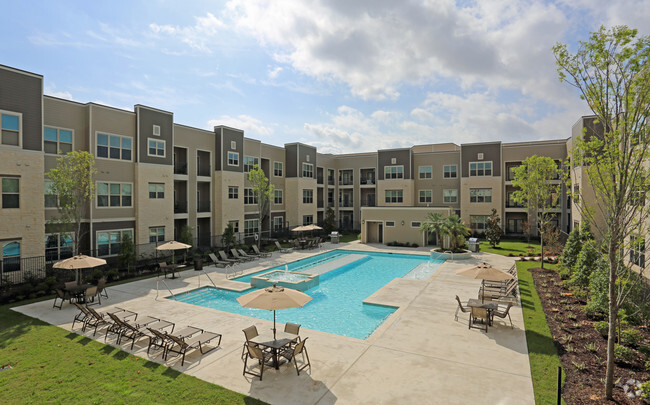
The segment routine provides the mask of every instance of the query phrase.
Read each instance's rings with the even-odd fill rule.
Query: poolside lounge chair
[[[264,252],[260,251],[256,244],[252,245],[252,248],[255,253],[256,254],[261,257],[268,257],[272,256],[272,253],[270,252]]]
[[[469,319],[469,328],[484,329],[487,334],[488,328],[488,324],[489,320],[486,308],[476,307],[471,307],[471,313]],[[478,323],[478,319],[482,319],[482,323]]]
[[[463,307],[463,306],[459,297],[456,294],[456,298],[458,305],[455,314],[455,319],[457,322],[458,318],[458,314],[459,310],[464,313],[471,312],[471,310],[467,308]]]
[[[244,363],[243,375],[250,374],[250,375],[259,377],[261,382],[262,381],[265,364],[273,359],[273,353],[264,351],[252,342],[246,342],[245,347],[246,351]],[[250,357],[257,360],[260,367],[260,373],[258,374],[248,370],[247,362]]]
[[[81,312],[76,315],[75,315],[71,329],[74,329],[74,325],[77,321],[78,322],[82,323],[82,331],[85,330],[86,322],[87,319],[92,319],[93,315],[84,307],[78,303],[74,303],[74,304]]]
[[[59,308],[61,311],[63,302],[66,300],[66,295],[64,291],[60,289],[57,289],[55,290],[56,294],[53,305],[53,308]],[[60,299],[61,301],[57,307],[57,300]]]
[[[513,297],[512,298],[516,297],[517,291],[516,293],[518,283],[513,281],[506,289],[502,289],[494,290],[489,288],[485,289],[482,287],[480,287],[479,292],[479,299],[484,299],[495,300],[507,298]]]
[[[147,328],[149,332],[149,344],[147,350],[147,354],[149,354],[151,347],[159,347],[163,349],[163,357],[165,359],[168,345],[171,341],[166,334],[156,329],[152,328]]]
[[[286,324],[285,322],[284,332],[288,334],[295,335],[296,337],[292,340],[297,343],[301,341],[301,339],[299,335],[299,331],[301,326],[302,325],[289,322],[287,322]]]
[[[226,253],[222,250],[221,249],[218,253],[222,261],[226,261],[231,263],[232,264],[242,263],[242,260],[236,259],[232,259],[227,257]]]
[[[511,303],[509,303],[506,308],[505,310],[501,311],[497,310],[492,312],[492,316],[494,317],[495,316],[501,318],[505,320],[506,315],[510,321],[511,325],[511,328],[514,328],[509,312],[510,308],[514,305]]]
[[[209,253],[208,255],[213,263],[217,266],[220,267],[227,267],[232,265],[234,263],[227,261],[222,261],[218,259],[214,253]]]
[[[276,241],[278,240],[274,241],[276,248],[282,253],[288,253],[292,251],[294,249],[290,248],[286,248],[282,247],[278,241]]]
[[[306,349],[305,344],[308,338],[306,338],[293,347],[289,347],[289,348],[281,352],[280,355],[286,358],[290,362],[293,360],[298,376],[300,371],[301,371],[308,367],[311,368],[309,357]],[[302,360],[303,364],[299,367],[297,362],[297,358],[301,353],[303,358]]]
[[[102,325],[109,325],[110,327],[110,323],[100,314],[92,308],[88,307],[82,307],[80,304],[76,303],[75,304],[85,315],[90,314],[90,316],[86,316],[83,321],[84,325],[82,331],[86,330],[88,326],[94,327],[93,337],[94,335],[95,337],[98,327]]]
[[[217,333],[208,332],[201,329],[200,333],[187,338],[183,338],[178,336],[167,333],[167,337],[172,341],[167,348],[167,353],[166,358],[170,352],[182,355],[182,361],[181,366],[183,366],[186,352],[193,349],[199,349],[202,355],[220,346],[222,335]],[[219,340],[216,346],[204,351],[204,345],[217,338]]]
[[[259,259],[259,256],[255,254],[248,254],[241,249],[237,249],[237,251],[241,257],[246,258],[251,258],[251,260],[254,260]]]
[[[232,248],[230,251],[233,258],[238,259],[241,261],[253,261],[254,259],[253,257],[247,256],[248,257],[241,256],[235,248]]]

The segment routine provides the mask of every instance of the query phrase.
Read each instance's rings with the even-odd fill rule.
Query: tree
[[[464,223],[461,218],[455,215],[451,215],[446,218],[445,225],[446,231],[450,238],[451,244],[451,248],[453,252],[459,251],[465,244],[465,238],[470,235],[470,230]]]
[[[323,228],[326,233],[329,234],[336,229],[336,227],[335,214],[333,208],[328,206],[325,212],[325,217],[323,223]]]
[[[578,51],[572,55],[565,44],[557,44],[553,49],[560,80],[573,86],[595,115],[597,123],[602,130],[576,140],[570,158],[574,166],[582,166],[596,197],[590,204],[586,202],[578,206],[583,216],[587,217],[603,238],[609,269],[608,291],[609,301],[608,309],[609,323],[607,369],[605,378],[606,398],[612,399],[614,379],[614,359],[615,335],[618,309],[630,290],[623,289],[628,283],[617,283],[621,263],[630,247],[629,239],[638,235],[644,236],[647,232],[648,206],[644,202],[650,183],[650,178],[647,166],[650,142],[646,121],[649,115],[650,97],[650,70],[647,65],[650,54],[650,36],[637,37],[637,30],[622,26],[609,29],[602,27],[590,35],[589,41],[580,41]],[[595,211],[602,215],[602,221],[593,221]]]
[[[233,224],[232,223],[228,223],[228,224],[224,230],[224,231],[221,238],[222,242],[222,244],[225,248],[229,249],[235,246],[236,239],[235,237]]]
[[[94,157],[91,153],[84,151],[73,151],[57,159],[57,166],[49,170],[46,175],[52,182],[50,193],[57,195],[59,217],[50,221],[51,224],[57,225],[61,232],[73,232],[73,250],[76,254],[80,254],[80,241],[83,235],[81,225],[86,216],[93,197],[95,188],[93,178],[96,172]]]
[[[489,242],[492,247],[495,247],[499,244],[503,231],[501,227],[500,222],[501,221],[496,209],[493,208],[490,216],[487,221],[485,235],[486,238]]]
[[[194,239],[192,231],[192,228],[187,225],[184,225],[181,229],[179,236],[178,235],[179,240],[178,241],[185,244],[194,246]]]
[[[248,181],[250,182],[252,190],[256,200],[258,209],[258,213],[259,229],[262,231],[263,223],[267,215],[267,209],[268,203],[275,188],[273,184],[270,183],[263,170],[256,164],[253,169],[248,174]],[[258,237],[256,242],[259,248],[261,240],[262,239]]]
[[[444,215],[440,213],[429,213],[424,221],[421,223],[420,232],[424,232],[435,233],[438,239],[438,243],[442,249],[444,248],[443,243],[443,237],[446,236],[446,229],[444,225],[445,221]]]
[[[572,274],[574,270],[575,264],[582,248],[582,240],[579,228],[577,227],[571,231],[567,240],[565,244],[564,249],[559,261],[560,265],[570,274]]]
[[[121,267],[126,269],[130,272],[131,266],[135,261],[136,257],[135,246],[131,237],[130,234],[126,232],[122,234],[118,256],[118,260]]]
[[[549,210],[557,204],[560,185],[550,182],[558,177],[558,169],[554,160],[548,157],[538,156],[534,155],[525,159],[522,164],[514,169],[514,173],[513,186],[518,188],[513,194],[513,200],[518,203],[525,204],[529,213],[529,222],[535,217],[540,235],[542,260],[540,266],[544,269],[544,231],[546,226],[553,218],[552,214]]]
[[[584,244],[577,258],[571,278],[571,283],[584,290],[588,288],[591,275],[597,263],[601,257],[599,250],[595,242],[590,240]]]

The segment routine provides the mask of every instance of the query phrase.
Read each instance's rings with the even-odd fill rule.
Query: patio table
[[[92,284],[82,284],[80,285],[76,285],[72,287],[67,287],[69,288],[64,287],[64,292],[68,292],[69,297],[71,304],[73,298],[78,302],[83,303],[83,300],[86,289],[95,286]]]
[[[485,302],[479,299],[469,299],[467,302],[467,306],[470,307],[484,308],[487,310],[488,320],[488,325],[492,327],[492,322],[493,312],[498,309],[498,304],[490,301]]]
[[[278,354],[280,350],[285,347],[290,347],[291,343],[296,337],[282,332],[277,332],[274,340],[272,335],[258,335],[250,341],[264,348],[271,348],[273,356],[272,364],[275,369],[279,369],[281,362],[278,358]]]

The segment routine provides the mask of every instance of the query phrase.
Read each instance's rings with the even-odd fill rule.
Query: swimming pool
[[[402,277],[416,268],[429,267],[432,274],[444,261],[430,262],[428,256],[336,250],[288,264],[288,269],[307,273],[336,260],[345,261],[347,255],[354,261],[320,275],[320,284],[306,291],[313,299],[303,307],[277,311],[277,323],[294,322],[306,328],[361,339],[365,339],[371,335],[377,327],[395,311],[397,307],[367,304],[363,304],[364,300],[395,278]],[[206,287],[176,295],[176,300],[201,306],[272,321],[274,312],[242,307],[235,299],[251,290],[240,292],[229,291],[210,287]],[[284,269],[284,265],[277,268],[266,269],[255,274],[259,274],[278,269]],[[251,274],[237,279],[241,281],[250,280]]]

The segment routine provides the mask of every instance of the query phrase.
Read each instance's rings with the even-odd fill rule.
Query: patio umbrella
[[[56,262],[52,267],[58,269],[72,270],[76,270],[76,282],[79,283],[79,274],[81,269],[88,268],[92,268],[107,264],[106,263],[106,260],[89,256],[83,255],[78,255]]]
[[[156,247],[156,250],[172,250],[172,251],[191,248],[193,246],[180,242],[174,241],[172,240]]]
[[[481,279],[483,285],[485,280],[496,281],[503,281],[515,278],[512,274],[506,272],[499,269],[495,268],[490,265],[486,263],[481,263],[481,264],[474,266],[457,270],[455,274],[465,277],[476,279]]]
[[[290,308],[301,307],[312,300],[312,297],[300,291],[279,286],[273,285],[273,286],[251,292],[236,299],[243,307],[271,310],[274,312],[274,325],[273,329],[274,341],[276,337],[276,310]]]

